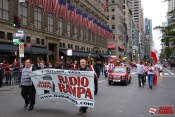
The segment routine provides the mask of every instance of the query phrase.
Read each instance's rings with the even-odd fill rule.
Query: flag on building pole
[[[104,11],[105,12],[107,12],[107,4],[106,0],[103,0],[102,5],[103,3]]]

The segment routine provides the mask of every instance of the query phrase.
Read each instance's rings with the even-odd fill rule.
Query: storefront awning
[[[76,56],[87,57],[89,56],[93,57],[97,57],[97,55],[95,54],[90,54],[90,56],[88,52],[72,51],[72,56]],[[60,49],[60,53],[61,52],[67,55],[67,50],[64,50]]]
[[[3,52],[14,52],[18,50],[20,48],[18,46],[6,44],[0,44],[0,51]]]
[[[35,47],[29,48],[30,47],[25,47],[25,52],[31,53],[30,52],[32,51],[33,54],[45,54],[52,55],[55,54],[51,51],[45,48],[39,48]]]
[[[116,45],[108,45],[108,49],[115,49],[116,47]]]

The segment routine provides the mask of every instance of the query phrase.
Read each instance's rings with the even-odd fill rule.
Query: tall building
[[[143,31],[143,10],[141,4],[141,0],[131,0],[131,9],[133,14],[132,14],[134,22],[136,22],[139,28],[139,32]]]
[[[72,62],[75,60],[79,61],[81,57],[87,58],[91,60],[91,58],[95,58],[100,55],[106,54],[108,53],[107,48],[107,39],[93,32],[89,29],[85,28],[81,22],[81,25],[77,25],[71,21],[65,19],[61,16],[56,17],[56,13],[48,12],[43,5],[39,5],[35,6],[35,4],[29,5],[26,3],[18,3],[18,0],[0,0],[0,62],[3,62],[6,58],[6,61],[10,63],[16,58],[18,58],[18,46],[14,46],[13,43],[14,34],[17,32],[17,29],[12,26],[13,21],[15,16],[19,16],[21,18],[22,28],[26,37],[24,41],[25,45],[24,51],[25,55],[23,59],[31,58],[35,64],[39,58],[48,63],[51,62],[51,63],[62,62],[65,64],[68,62]],[[107,25],[107,18],[104,12],[102,1],[96,0],[88,0],[90,1],[82,0],[79,1],[75,0],[67,0],[66,2],[75,6],[76,9],[79,9],[88,15],[102,24]],[[67,55],[67,50],[72,50],[72,53],[69,55]],[[33,47],[26,47],[30,44]],[[76,22],[80,21],[78,19]]]
[[[121,59],[124,54],[125,46],[124,44],[125,42],[123,38],[123,33],[125,32],[125,28],[123,20],[123,0],[107,0],[108,4],[107,14],[106,12],[106,14],[108,19],[108,23],[109,27],[113,30],[113,38],[112,40],[108,40],[108,45],[109,55],[110,53],[112,57],[116,59]]]
[[[132,17],[131,4],[131,0],[124,0],[123,8],[124,16],[124,20],[126,27],[125,31],[127,35],[128,39],[127,37],[125,44],[123,45],[126,45],[125,50],[125,52],[127,56],[128,60],[132,60],[132,49],[133,45],[132,30],[133,26],[132,28],[133,23],[132,25],[133,20]]]
[[[173,10],[175,7],[175,0],[169,0],[168,3],[168,12]]]
[[[145,18],[144,23],[144,30],[146,35],[148,35],[152,36],[152,20],[147,18]]]

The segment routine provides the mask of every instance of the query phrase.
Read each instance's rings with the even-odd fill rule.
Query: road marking
[[[165,76],[170,75],[169,73],[164,73]]]
[[[132,74],[136,74],[136,72],[132,72],[131,74],[134,75]]]
[[[107,80],[100,80],[99,83],[106,81]]]
[[[166,69],[171,75],[175,75],[175,74],[170,71],[166,68]]]

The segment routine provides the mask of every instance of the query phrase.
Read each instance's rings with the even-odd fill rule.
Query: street
[[[42,101],[39,101],[38,97],[36,98],[36,102],[34,110],[30,111],[23,108],[24,102],[21,96],[20,92],[20,88],[17,86],[8,86],[0,88],[0,117],[79,117],[83,116],[90,117],[150,117],[154,116],[150,114],[148,110],[152,107],[157,108],[161,106],[172,106],[175,114],[175,102],[174,98],[175,94],[175,70],[163,69],[163,73],[159,76],[157,86],[153,86],[153,90],[150,90],[147,83],[144,87],[138,87],[138,81],[136,71],[136,69],[131,69],[132,82],[126,86],[118,84],[116,84],[109,86],[105,77],[101,75],[99,82],[99,91],[95,98],[95,109],[88,108],[86,115],[82,115],[77,111],[80,109],[73,104],[69,102],[62,99]],[[174,115],[155,115],[156,116],[169,117],[174,117]]]

